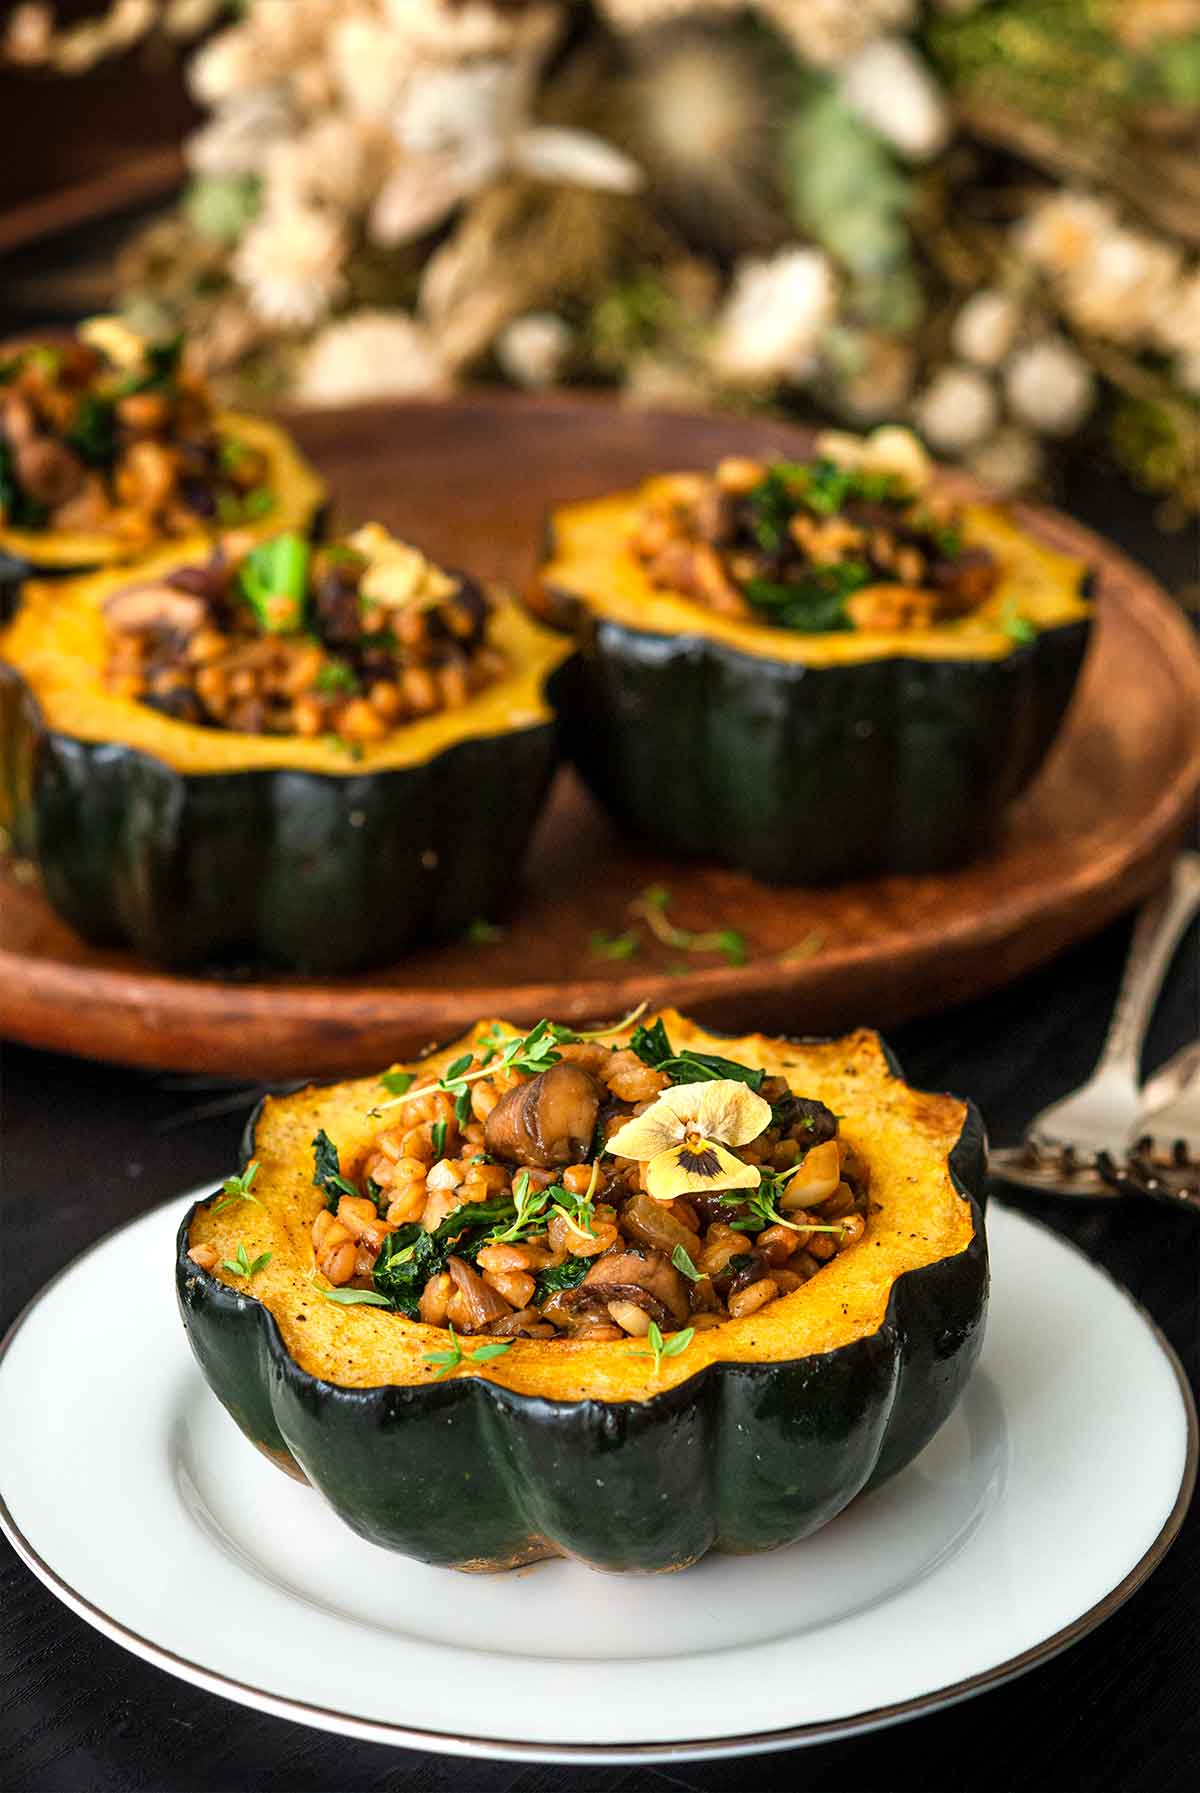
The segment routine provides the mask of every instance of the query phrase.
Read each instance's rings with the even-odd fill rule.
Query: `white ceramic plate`
[[[1061,1649],[1112,1613],[1162,1559],[1182,1519],[1197,1471],[1196,1413],[1176,1359],[1136,1305],[1074,1249],[1012,1211],[992,1206],[993,1297],[983,1360],[955,1417],[907,1471],[802,1544],[761,1558],[710,1558],[679,1576],[622,1579],[556,1560],[497,1577],[473,1577],[404,1560],[356,1538],[307,1490],[253,1452],[204,1386],[175,1313],[172,1241],[185,1204],[177,1200],[125,1226],[63,1272],[17,1321],[0,1356],[0,1521],[30,1568],[76,1613],[117,1642],[175,1675],[249,1705],[334,1731],[452,1753],[578,1761],[729,1756],[833,1737],[930,1710],[1013,1676]]]

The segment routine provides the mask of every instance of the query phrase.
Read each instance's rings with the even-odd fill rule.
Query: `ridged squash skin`
[[[626,548],[639,500],[637,493],[566,507],[551,518],[547,558],[530,597],[537,613],[574,636],[579,651],[559,675],[565,746],[596,796],[621,825],[665,853],[721,860],[774,884],[816,884],[894,873],[931,873],[952,867],[982,852],[996,835],[1004,809],[1040,767],[1065,716],[1084,658],[1091,626],[1086,567],[1033,541],[994,509],[968,507],[963,536],[994,549],[1006,572],[982,616],[917,632],[804,634],[722,618],[692,602],[654,590]],[[999,623],[1013,601],[1037,631],[1031,641],[1015,642]]]
[[[461,708],[407,725],[354,758],[322,740],[243,735],[178,722],[103,690],[103,601],[132,575],[126,567],[56,588],[36,584],[0,642],[0,812],[18,848],[38,865],[47,899],[64,919],[90,942],[128,945],[147,959],[175,967],[244,964],[326,973],[384,963],[417,946],[462,935],[474,920],[504,912],[557,759],[556,730],[545,688],[568,647],[506,602],[497,611],[493,636],[510,654],[513,672]]]
[[[206,530],[198,518],[195,535],[131,553],[127,545],[105,533],[52,532],[21,530],[0,524],[0,623],[8,620],[16,611],[28,582],[68,579],[118,564],[135,569],[142,562],[159,560],[166,546],[183,560],[203,557],[220,531]],[[264,518],[236,527],[238,540],[249,544],[280,532],[320,535],[327,506],[326,487],[285,431],[261,418],[222,412],[216,424],[223,435],[235,436],[266,455],[269,470],[268,481],[276,502]]]
[[[870,1160],[876,1210],[865,1238],[802,1288],[753,1316],[696,1335],[686,1352],[655,1369],[634,1340],[618,1345],[519,1340],[502,1358],[438,1381],[422,1355],[447,1345],[446,1333],[371,1307],[337,1307],[314,1292],[308,1230],[322,1194],[311,1186],[311,1133],[324,1125],[350,1165],[369,1136],[368,1106],[380,1091],[373,1079],[267,1100],[248,1128],[245,1156],[258,1158],[257,1206],[193,1207],[179,1228],[176,1273],[181,1314],[195,1357],[214,1392],[250,1439],[282,1467],[311,1481],[346,1523],[371,1542],[435,1564],[490,1571],[561,1553],[608,1571],[660,1571],[684,1567],[712,1549],[746,1553],[774,1549],[816,1531],[858,1495],[909,1464],[955,1408],[982,1346],[988,1279],[983,1215],[985,1139],[971,1105],[910,1090],[878,1036],[864,1031],[830,1043],[715,1037],[670,1011],[663,1016],[673,1043],[722,1052],[795,1078],[795,1088],[838,1102],[844,1129]],[[222,1269],[209,1275],[187,1256],[192,1243],[273,1256],[249,1287]],[[424,1062],[442,1065],[472,1044],[473,1033]]]

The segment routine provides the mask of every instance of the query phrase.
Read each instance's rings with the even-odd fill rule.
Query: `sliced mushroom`
[[[689,1309],[686,1286],[681,1275],[661,1252],[652,1250],[647,1252],[614,1252],[597,1259],[577,1289],[564,1292],[564,1303],[573,1308],[594,1308],[614,1302],[634,1302],[661,1325],[665,1322],[681,1325],[686,1321]]]
[[[507,1318],[512,1311],[503,1298],[483,1280],[468,1262],[452,1254],[447,1261],[447,1267],[456,1288],[462,1296],[468,1314],[472,1333],[482,1331],[494,1321]]]
[[[201,597],[164,582],[126,587],[117,593],[103,606],[110,627],[123,633],[135,634],[162,631],[187,636],[195,632],[206,620],[207,606]]]
[[[774,1105],[775,1123],[786,1134],[791,1134],[807,1146],[818,1145],[835,1136],[838,1125],[837,1116],[819,1099],[797,1096],[789,1093]]]
[[[80,459],[65,445],[49,437],[37,436],[17,445],[14,456],[16,474],[19,484],[31,500],[52,508],[59,506],[75,495],[84,484],[85,470]]]
[[[506,1093],[492,1110],[485,1123],[485,1145],[488,1152],[500,1159],[542,1169],[561,1167],[578,1162],[591,1146],[601,1095],[594,1079],[584,1068],[562,1061]]]

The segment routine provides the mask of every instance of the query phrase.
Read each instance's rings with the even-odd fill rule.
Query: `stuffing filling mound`
[[[314,1139],[315,1181],[327,1194],[311,1230],[316,1272],[333,1300],[365,1301],[461,1334],[602,1341],[645,1338],[656,1355],[683,1349],[697,1330],[755,1312],[801,1286],[838,1253],[862,1239],[867,1227],[869,1173],[824,1103],[792,1092],[783,1078],[713,1055],[674,1050],[661,1021],[634,1029],[628,1047],[608,1045],[605,1032],[582,1035],[545,1020],[521,1038],[487,1034],[433,1083],[395,1072],[382,1080],[391,1096],[374,1113],[386,1123],[351,1174],[343,1174],[336,1143],[323,1132]]]
[[[404,723],[461,705],[504,673],[508,662],[486,639],[491,600],[465,575],[446,573],[372,523],[340,542],[315,550],[299,535],[279,535],[236,558],[219,551],[207,564],[182,568],[162,579],[123,588],[104,607],[110,647],[105,679],[110,690],[189,723],[258,734],[326,737],[354,752]]]
[[[654,586],[686,597],[726,616],[806,633],[846,630],[911,630],[962,617],[986,602],[996,586],[998,567],[988,550],[963,544],[958,510],[944,495],[929,491],[929,467],[919,444],[906,430],[881,430],[866,441],[831,433],[821,439],[822,455],[808,463],[726,458],[712,475],[681,474],[656,481],[629,546]]]
[[[274,504],[265,456],[232,433],[218,431],[210,397],[203,383],[183,363],[181,338],[157,345],[143,340],[114,318],[104,318],[82,325],[75,339],[23,346],[0,358],[0,524],[22,529],[109,535],[133,550],[160,538],[191,534],[203,525],[236,526],[268,515]]]

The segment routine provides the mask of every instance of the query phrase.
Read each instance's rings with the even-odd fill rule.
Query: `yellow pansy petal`
[[[614,1156],[646,1161],[669,1149],[680,1141],[686,1129],[671,1111],[664,1108],[660,1100],[643,1113],[626,1122],[607,1142],[606,1151]]]
[[[744,1145],[757,1137],[772,1123],[772,1107],[765,1099],[739,1080],[719,1079],[698,1086],[699,1094],[695,1109],[694,1130],[704,1136],[730,1146]]]
[[[713,1193],[728,1189],[753,1188],[760,1184],[760,1172],[757,1166],[746,1164],[714,1140],[702,1139],[698,1141],[686,1141],[658,1154],[647,1164],[644,1176],[646,1191],[656,1201],[667,1203],[690,1193]]]

